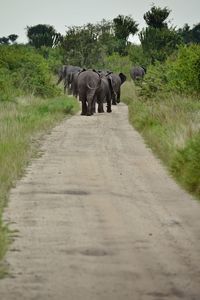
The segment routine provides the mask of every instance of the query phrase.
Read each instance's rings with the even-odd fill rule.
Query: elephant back
[[[81,72],[80,72],[78,76],[77,83],[78,81],[78,90],[80,91],[81,89],[85,90],[86,89],[92,90],[96,90],[100,87],[101,83],[101,79],[98,73],[92,70],[86,70]]]

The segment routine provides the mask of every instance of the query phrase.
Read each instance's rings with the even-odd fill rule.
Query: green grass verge
[[[64,96],[51,99],[42,99],[28,96],[27,98],[20,98],[15,101],[17,102],[0,102],[0,261],[5,254],[9,241],[9,236],[7,227],[2,223],[2,216],[3,210],[7,203],[8,195],[10,188],[14,186],[17,179],[23,175],[25,168],[32,157],[34,157],[37,153],[37,137],[42,135],[54,126],[65,117],[68,115],[72,115],[78,111],[79,107],[78,101],[72,98],[68,98]],[[5,271],[0,267],[0,278]]]
[[[133,82],[127,82],[122,89],[122,98],[129,108],[129,115],[130,123],[141,133],[149,147],[151,147],[153,151],[164,163],[168,168],[169,171],[174,177],[184,188],[195,196],[200,199],[200,101],[195,98],[177,95],[160,96],[153,100],[143,100],[137,96],[137,89]]]

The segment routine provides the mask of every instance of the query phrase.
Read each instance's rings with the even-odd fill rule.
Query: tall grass
[[[129,107],[129,118],[131,123],[143,136],[147,144],[151,147],[154,152],[164,163],[168,167],[169,171],[183,187],[200,199],[200,104],[199,100],[194,97],[189,97],[172,94],[164,95],[160,94],[159,98],[143,99],[137,96],[137,86],[135,86],[133,82],[127,82],[122,89],[122,97],[124,101]]]
[[[68,114],[73,114],[79,109],[79,105],[77,101],[63,96],[51,99],[43,99],[29,96],[25,98],[19,98],[14,102],[7,102],[9,101],[0,102],[0,259],[2,258],[6,250],[8,242],[7,228],[2,223],[2,215],[3,209],[7,203],[9,189],[14,186],[16,181],[23,173],[26,166],[30,160],[37,152],[37,145],[34,141],[35,137],[44,133],[51,128]]]

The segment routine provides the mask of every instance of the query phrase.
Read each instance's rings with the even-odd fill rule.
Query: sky
[[[102,20],[102,19],[111,20],[119,15],[130,15],[139,25],[139,31],[146,26],[143,16],[150,9],[153,4],[162,8],[167,7],[171,10],[168,20],[175,26],[178,28],[183,27],[186,22],[191,26],[200,22],[200,0],[191,0],[187,1],[181,0],[103,0],[85,0],[81,1],[58,0],[0,0],[0,37],[12,34],[17,34],[19,37],[17,41],[19,43],[27,43],[26,32],[26,27],[41,24],[45,24],[52,25],[56,31],[65,34],[68,26],[81,26],[88,23],[96,23]],[[132,41],[137,43],[138,39],[136,35]]]

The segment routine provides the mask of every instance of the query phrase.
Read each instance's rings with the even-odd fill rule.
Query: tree
[[[169,29],[167,22],[164,22],[169,15],[170,11],[168,8],[161,9],[163,8],[153,6],[150,11],[144,14],[144,18],[148,26],[148,27],[142,30],[139,35],[144,54],[145,54],[149,62],[149,63],[153,63],[157,60],[160,61],[164,61],[167,57],[169,55],[174,51],[181,42],[180,36],[175,29],[176,28],[170,27]]]
[[[184,43],[186,44],[195,43],[200,43],[200,23],[197,24],[193,26],[192,30],[189,25],[186,23],[183,28],[178,29],[178,33],[181,37],[182,38]]]
[[[181,38],[173,28],[170,29],[166,28],[158,29],[160,28],[147,27],[147,28],[142,30],[139,35],[143,51],[149,63],[153,63],[156,61],[163,61],[176,49],[181,42]]]
[[[1,37],[0,40],[0,44],[3,44],[8,45],[9,43],[9,38],[7,37]]]
[[[192,34],[192,39],[194,43],[200,43],[200,23],[196,24],[198,25],[194,25],[193,29],[191,30]]]
[[[18,37],[18,35],[14,34],[12,34],[7,37],[1,37],[0,40],[0,44],[2,44],[9,45],[10,43],[14,44],[12,43],[16,43],[15,42]]]
[[[125,55],[127,54],[126,47],[128,44],[128,39],[130,35],[133,35],[138,32],[138,24],[129,16],[118,15],[118,17],[114,18],[113,21],[113,25],[115,37],[117,39],[118,43],[118,51],[121,55]]]
[[[132,44],[128,47],[128,53],[130,60],[131,61],[133,65],[140,66],[146,66],[148,63],[146,56],[144,54],[143,50],[142,45],[138,45]]]
[[[162,8],[154,6],[152,6],[152,8],[146,13],[145,13],[143,17],[146,22],[148,26],[155,28],[159,28],[168,27],[167,23],[165,22],[164,22],[168,17],[171,11],[166,7],[162,9]]]
[[[38,24],[38,25],[26,28],[27,32],[27,36],[29,41],[29,44],[35,47],[36,48],[40,48],[43,46],[50,47],[52,48],[58,45],[62,38],[61,34],[56,32],[56,31],[53,26],[42,24]]]
[[[14,34],[10,34],[8,37],[11,42],[14,43],[15,43],[18,37],[18,35]]]
[[[117,47],[117,42],[114,34],[113,25],[111,21],[102,20],[100,23],[94,24],[89,23],[83,26],[76,26],[68,27],[66,34],[62,43],[61,44],[64,51],[64,55],[65,57],[64,61],[68,64],[68,63],[81,66],[88,67],[100,66],[104,60],[106,55],[111,55]]]
[[[87,25],[81,26],[75,26],[69,27],[63,40],[62,45],[64,52],[65,59],[64,60],[66,64],[70,64],[82,66],[87,67],[92,67],[95,61],[101,60],[101,55],[102,49],[98,42],[99,37],[97,29],[94,24],[88,23]]]

